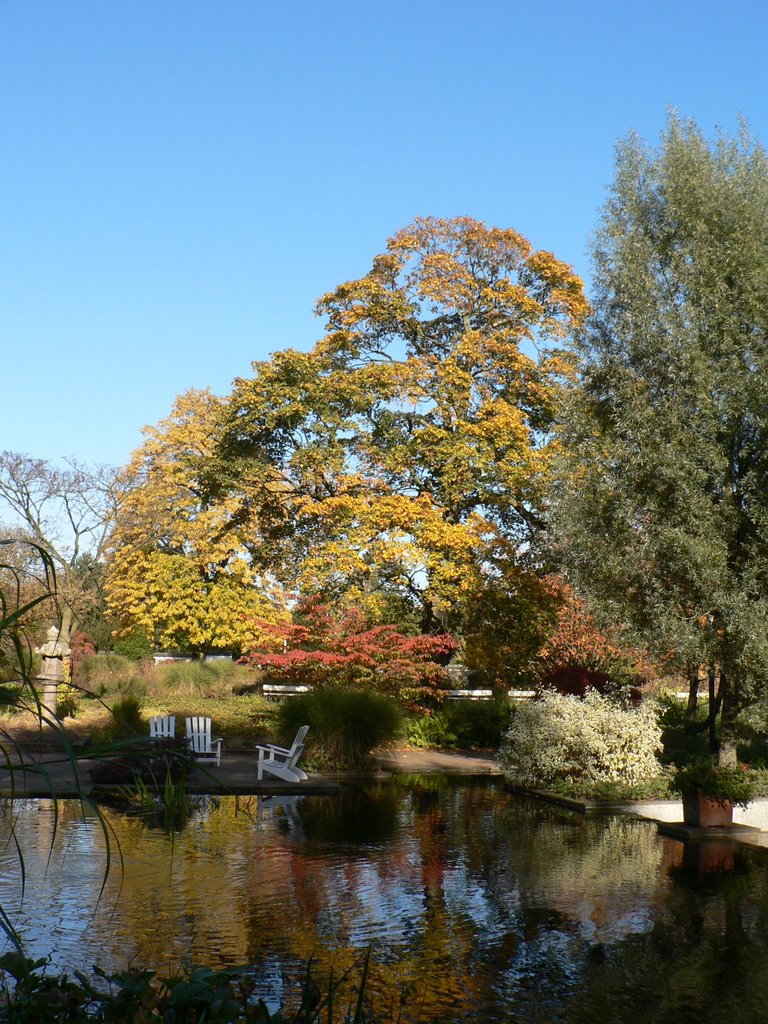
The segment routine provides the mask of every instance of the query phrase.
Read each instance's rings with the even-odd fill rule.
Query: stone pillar
[[[64,659],[69,656],[70,652],[68,645],[61,640],[59,627],[51,626],[47,633],[47,642],[36,650],[41,656],[42,662],[41,671],[37,678],[38,690],[41,706],[41,713],[55,718],[57,713],[57,690],[59,683],[64,682]]]

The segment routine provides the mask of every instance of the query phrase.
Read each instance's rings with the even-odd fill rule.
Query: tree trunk
[[[718,754],[719,763],[723,765],[737,764],[737,740],[736,729],[739,704],[739,694],[738,679],[721,671],[720,692],[721,705],[720,712],[720,738]]]
[[[67,603],[62,603],[60,607],[61,621],[59,628],[61,641],[68,646],[70,646],[75,624],[73,613],[71,608]]]
[[[685,715],[685,720],[686,728],[690,730],[696,727],[698,697],[699,679],[699,666],[690,665],[688,673],[688,681],[689,687],[688,698]]]
[[[716,690],[716,671],[714,666],[710,666],[708,673],[708,713],[709,747],[710,752],[713,756],[718,753],[717,724],[718,704]]]

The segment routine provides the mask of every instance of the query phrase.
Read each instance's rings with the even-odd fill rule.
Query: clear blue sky
[[[283,4],[244,0],[0,0],[0,340],[1,348],[0,447],[54,460],[70,454],[87,463],[123,464],[141,440],[140,427],[166,416],[177,393],[206,385],[223,394],[252,361],[284,347],[308,348],[323,330],[311,311],[317,296],[364,272],[389,235],[419,215],[468,216],[520,231],[588,276],[587,244],[612,174],[614,143],[633,129],[655,142],[671,106],[707,131],[735,129],[739,112],[768,144],[768,8],[755,0],[731,4],[685,0],[553,2],[301,0]]]

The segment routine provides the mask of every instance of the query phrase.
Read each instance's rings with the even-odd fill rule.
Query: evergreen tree
[[[616,174],[594,243],[595,293],[593,313],[579,339],[584,371],[562,439],[563,452],[554,520],[570,576],[611,620],[623,619],[660,654],[673,658],[680,671],[696,665],[713,669],[719,678],[721,760],[735,758],[735,717],[740,707],[756,697],[768,676],[768,179],[766,154],[744,127],[735,139],[721,134],[711,144],[694,124],[672,116],[656,150],[631,137],[618,146]]]

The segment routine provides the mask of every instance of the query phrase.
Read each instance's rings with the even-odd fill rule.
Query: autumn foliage
[[[614,631],[601,629],[584,603],[576,597],[571,587],[560,577],[547,578],[546,583],[554,600],[555,617],[551,630],[538,652],[536,674],[539,685],[550,686],[563,692],[583,694],[588,687],[600,688],[611,678],[622,677],[638,683],[649,670],[646,655],[634,648],[622,643]]]
[[[276,615],[269,590],[252,569],[241,530],[233,525],[233,506],[225,500],[208,500],[201,482],[212,454],[221,400],[207,391],[190,391],[176,399],[171,415],[154,427],[144,428],[145,440],[122,473],[123,493],[113,534],[106,589],[109,607],[119,622],[122,636],[141,632],[161,646],[184,650],[203,650],[215,647],[241,651],[258,641],[261,635],[253,623],[255,618],[271,619]]]
[[[466,217],[453,219],[423,218],[395,234],[364,276],[342,284],[321,298],[316,309],[328,331],[308,353],[288,349],[254,365],[254,376],[237,381],[224,413],[223,427],[209,480],[222,499],[233,503],[233,523],[244,524],[252,556],[291,589],[366,607],[375,616],[392,598],[411,605],[425,633],[460,627],[483,565],[499,555],[516,564],[538,534],[550,459],[549,436],[574,365],[561,342],[587,311],[579,277],[550,253],[537,251],[517,231],[492,228]]]
[[[395,625],[373,625],[359,608],[352,607],[336,612],[315,596],[300,602],[295,611],[295,621],[290,624],[257,623],[269,640],[262,650],[249,652],[241,662],[265,669],[287,683],[308,684],[318,687],[330,685],[372,689],[403,698],[408,702],[423,700],[432,695],[445,674],[442,665],[456,650],[456,641],[448,634],[406,636]]]
[[[420,218],[393,235],[362,277],[339,284],[316,304],[326,332],[308,352],[286,349],[254,364],[251,377],[237,379],[229,396],[191,391],[178,399],[170,417],[149,429],[126,471],[108,582],[109,605],[124,631],[140,629],[164,645],[198,650],[217,645],[279,657],[255,632],[279,619],[281,594],[318,595],[331,607],[358,608],[362,620],[326,625],[320,645],[304,634],[274,634],[302,655],[302,672],[376,677],[380,685],[410,685],[446,654],[444,634],[464,632],[479,594],[497,600],[507,586],[541,571],[532,554],[543,532],[554,428],[576,365],[564,342],[588,313],[582,283],[569,266],[547,251],[535,250],[520,233],[461,218]],[[485,632],[495,614],[474,621],[475,642],[466,651],[480,651],[496,638]],[[375,624],[398,622],[403,631]]]

